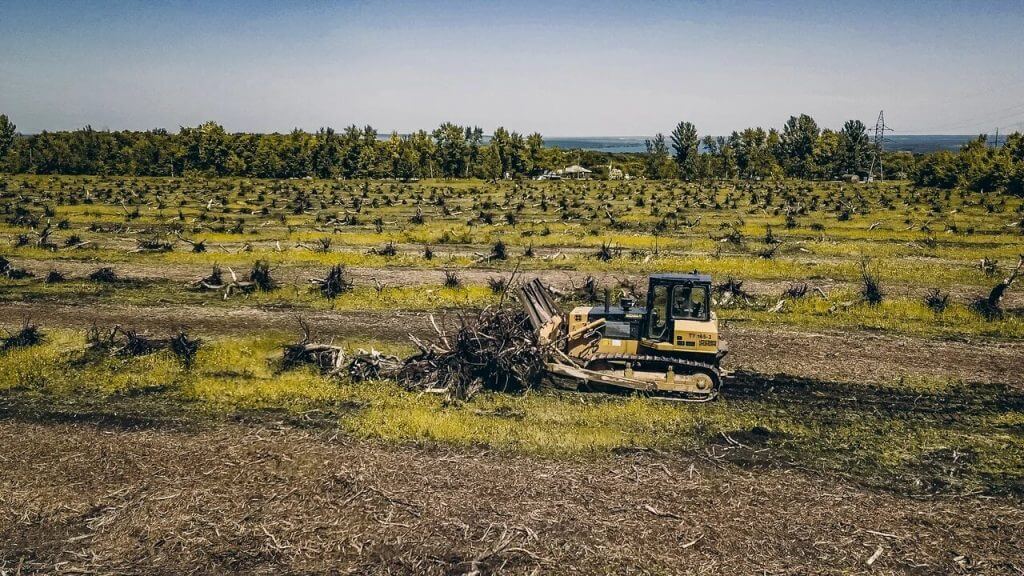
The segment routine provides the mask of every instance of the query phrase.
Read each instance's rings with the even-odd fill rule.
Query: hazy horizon
[[[612,3],[490,3],[316,2],[303,6],[265,2],[172,2],[153,6],[137,2],[0,2],[0,113],[7,113],[23,133],[92,127],[115,130],[175,129],[213,119],[232,132],[278,132],[369,124],[383,133],[430,129],[445,121],[482,126],[489,134],[496,126],[558,138],[635,137],[669,131],[680,119],[694,122],[702,134],[724,134],[751,126],[780,127],[791,114],[808,113],[824,127],[839,128],[846,119],[859,119],[871,126],[882,108],[890,125],[903,135],[964,135],[1024,129],[1024,40],[1024,4],[1018,1],[813,3],[795,0],[770,3],[642,2],[627,7]]]

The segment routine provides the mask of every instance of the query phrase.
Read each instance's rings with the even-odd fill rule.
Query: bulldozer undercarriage
[[[547,369],[551,374],[573,380],[573,388],[583,387],[596,389],[613,388],[634,390],[647,396],[676,401],[704,402],[712,400],[717,396],[721,374],[719,368],[713,364],[683,359],[644,355],[618,355],[600,354],[590,358],[566,358],[559,362],[548,362]]]

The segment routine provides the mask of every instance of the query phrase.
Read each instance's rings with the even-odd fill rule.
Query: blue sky
[[[444,121],[539,132],[549,136],[644,135],[669,131],[678,120],[692,120],[701,132],[719,134],[753,125],[780,126],[790,114],[809,113],[825,126],[837,126],[850,117],[872,124],[880,108],[899,133],[975,133],[1024,127],[1024,0],[955,2],[567,2],[541,1],[514,2],[14,2],[0,0],[0,108],[25,132],[93,126],[114,129],[176,128],[214,118],[231,131],[279,131],[369,123],[381,131],[429,129]]]

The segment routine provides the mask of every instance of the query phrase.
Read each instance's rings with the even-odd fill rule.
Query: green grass
[[[327,415],[320,425],[335,426],[354,437],[392,443],[476,447],[556,458],[601,457],[620,450],[713,451],[742,465],[780,465],[786,461],[807,468],[852,476],[864,482],[912,492],[947,491],[1011,492],[1024,481],[1024,403],[1018,394],[931,379],[927,382],[892,382],[880,387],[822,383],[822,387],[846,386],[841,396],[900,397],[934,407],[970,400],[970,408],[951,407],[949,411],[843,402],[827,406],[801,401],[802,396],[740,393],[709,404],[686,404],[636,397],[542,391],[519,395],[483,393],[466,403],[449,403],[442,396],[407,391],[388,381],[353,384],[302,369],[280,373],[276,358],[285,337],[278,335],[208,341],[188,370],[166,352],[138,358],[108,358],[81,362],[82,334],[60,330],[49,334],[45,345],[0,354],[0,399],[10,404],[25,398],[43,399],[40,404],[85,409],[152,410],[153,405],[179,406],[187,417],[215,417],[241,413],[285,414],[299,422],[309,414]],[[346,347],[374,347],[389,353],[407,354],[407,346],[376,342],[345,342]]]

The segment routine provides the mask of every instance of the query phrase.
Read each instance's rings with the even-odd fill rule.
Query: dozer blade
[[[537,278],[521,286],[518,291],[519,297],[540,344],[545,345],[558,341],[564,329],[564,318],[558,310],[550,293]]]
[[[519,289],[519,297],[528,315],[533,329],[538,331],[547,326],[556,318],[560,318],[561,314],[557,309],[550,293],[537,277],[531,281],[522,285]]]

